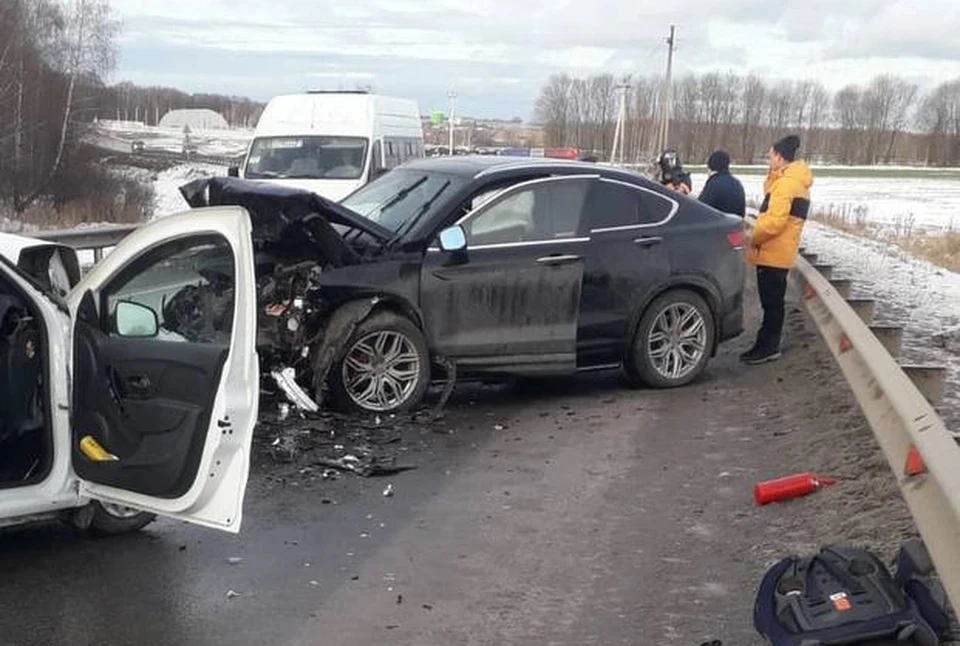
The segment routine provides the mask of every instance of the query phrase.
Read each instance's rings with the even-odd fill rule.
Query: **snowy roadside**
[[[960,433],[960,275],[918,259],[892,245],[847,234],[809,221],[804,230],[804,244],[808,251],[818,254],[818,261],[834,265],[834,276],[854,279],[853,296],[874,297],[878,302],[875,318],[877,323],[902,325],[904,329],[902,358],[905,362],[941,364],[948,366],[948,381],[941,414],[949,429]],[[946,338],[939,335],[952,331]]]
[[[161,218],[190,209],[180,193],[178,188],[192,181],[201,178],[226,175],[226,168],[210,164],[191,163],[178,165],[159,173],[154,181],[154,202],[152,219]]]

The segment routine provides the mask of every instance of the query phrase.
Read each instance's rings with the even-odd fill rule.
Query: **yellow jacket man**
[[[745,364],[757,364],[779,359],[781,354],[780,346],[785,313],[784,302],[788,272],[794,266],[798,252],[803,226],[810,209],[810,188],[813,183],[812,173],[806,163],[796,158],[800,145],[799,137],[790,135],[776,142],[768,152],[769,172],[764,186],[765,195],[748,248],[747,261],[757,267],[757,287],[763,311],[763,321],[754,346],[740,357]]]

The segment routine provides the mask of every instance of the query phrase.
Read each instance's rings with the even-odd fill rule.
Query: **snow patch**
[[[878,324],[893,324],[904,326],[902,360],[908,363],[929,363],[946,365],[948,369],[948,385],[940,413],[949,428],[960,431],[960,354],[956,350],[956,344],[941,340],[942,333],[960,328],[960,274],[954,273],[912,256],[892,245],[843,233],[809,221],[804,229],[804,244],[807,250],[818,255],[818,261],[835,265],[834,274],[854,279],[854,296],[871,297],[878,301],[875,318]]]
[[[182,164],[160,172],[154,182],[154,196],[153,219],[164,217],[188,210],[189,207],[179,191],[180,187],[196,179],[226,175],[226,168],[209,164]]]

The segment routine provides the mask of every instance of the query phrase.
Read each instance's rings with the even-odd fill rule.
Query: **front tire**
[[[420,329],[406,317],[390,312],[380,312],[363,321],[354,332],[338,360],[332,377],[334,393],[341,408],[364,413],[396,413],[415,407],[422,401],[430,383],[430,364],[429,353],[424,336]]]
[[[88,531],[95,536],[115,536],[138,531],[155,520],[157,516],[146,512],[142,512],[117,505],[107,504],[94,501],[90,503],[93,510],[93,514]]]
[[[691,291],[682,289],[669,291],[655,299],[643,314],[637,328],[626,365],[628,375],[633,382],[656,388],[673,388],[688,384],[698,377],[706,367],[715,342],[716,328],[712,311],[703,298]]]

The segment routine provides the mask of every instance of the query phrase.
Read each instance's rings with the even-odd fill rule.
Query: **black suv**
[[[742,333],[744,277],[742,219],[719,212],[628,171],[579,162],[477,156],[422,159],[407,163],[357,190],[338,204],[304,191],[230,178],[201,179],[181,189],[191,206],[242,205],[251,213],[259,256],[260,348],[264,372],[291,377],[321,400],[329,387],[342,405],[363,411],[392,412],[418,405],[431,381],[431,369],[440,366],[449,377],[491,377],[571,374],[578,371],[623,368],[631,379],[656,388],[687,385],[701,373],[720,343]]]

